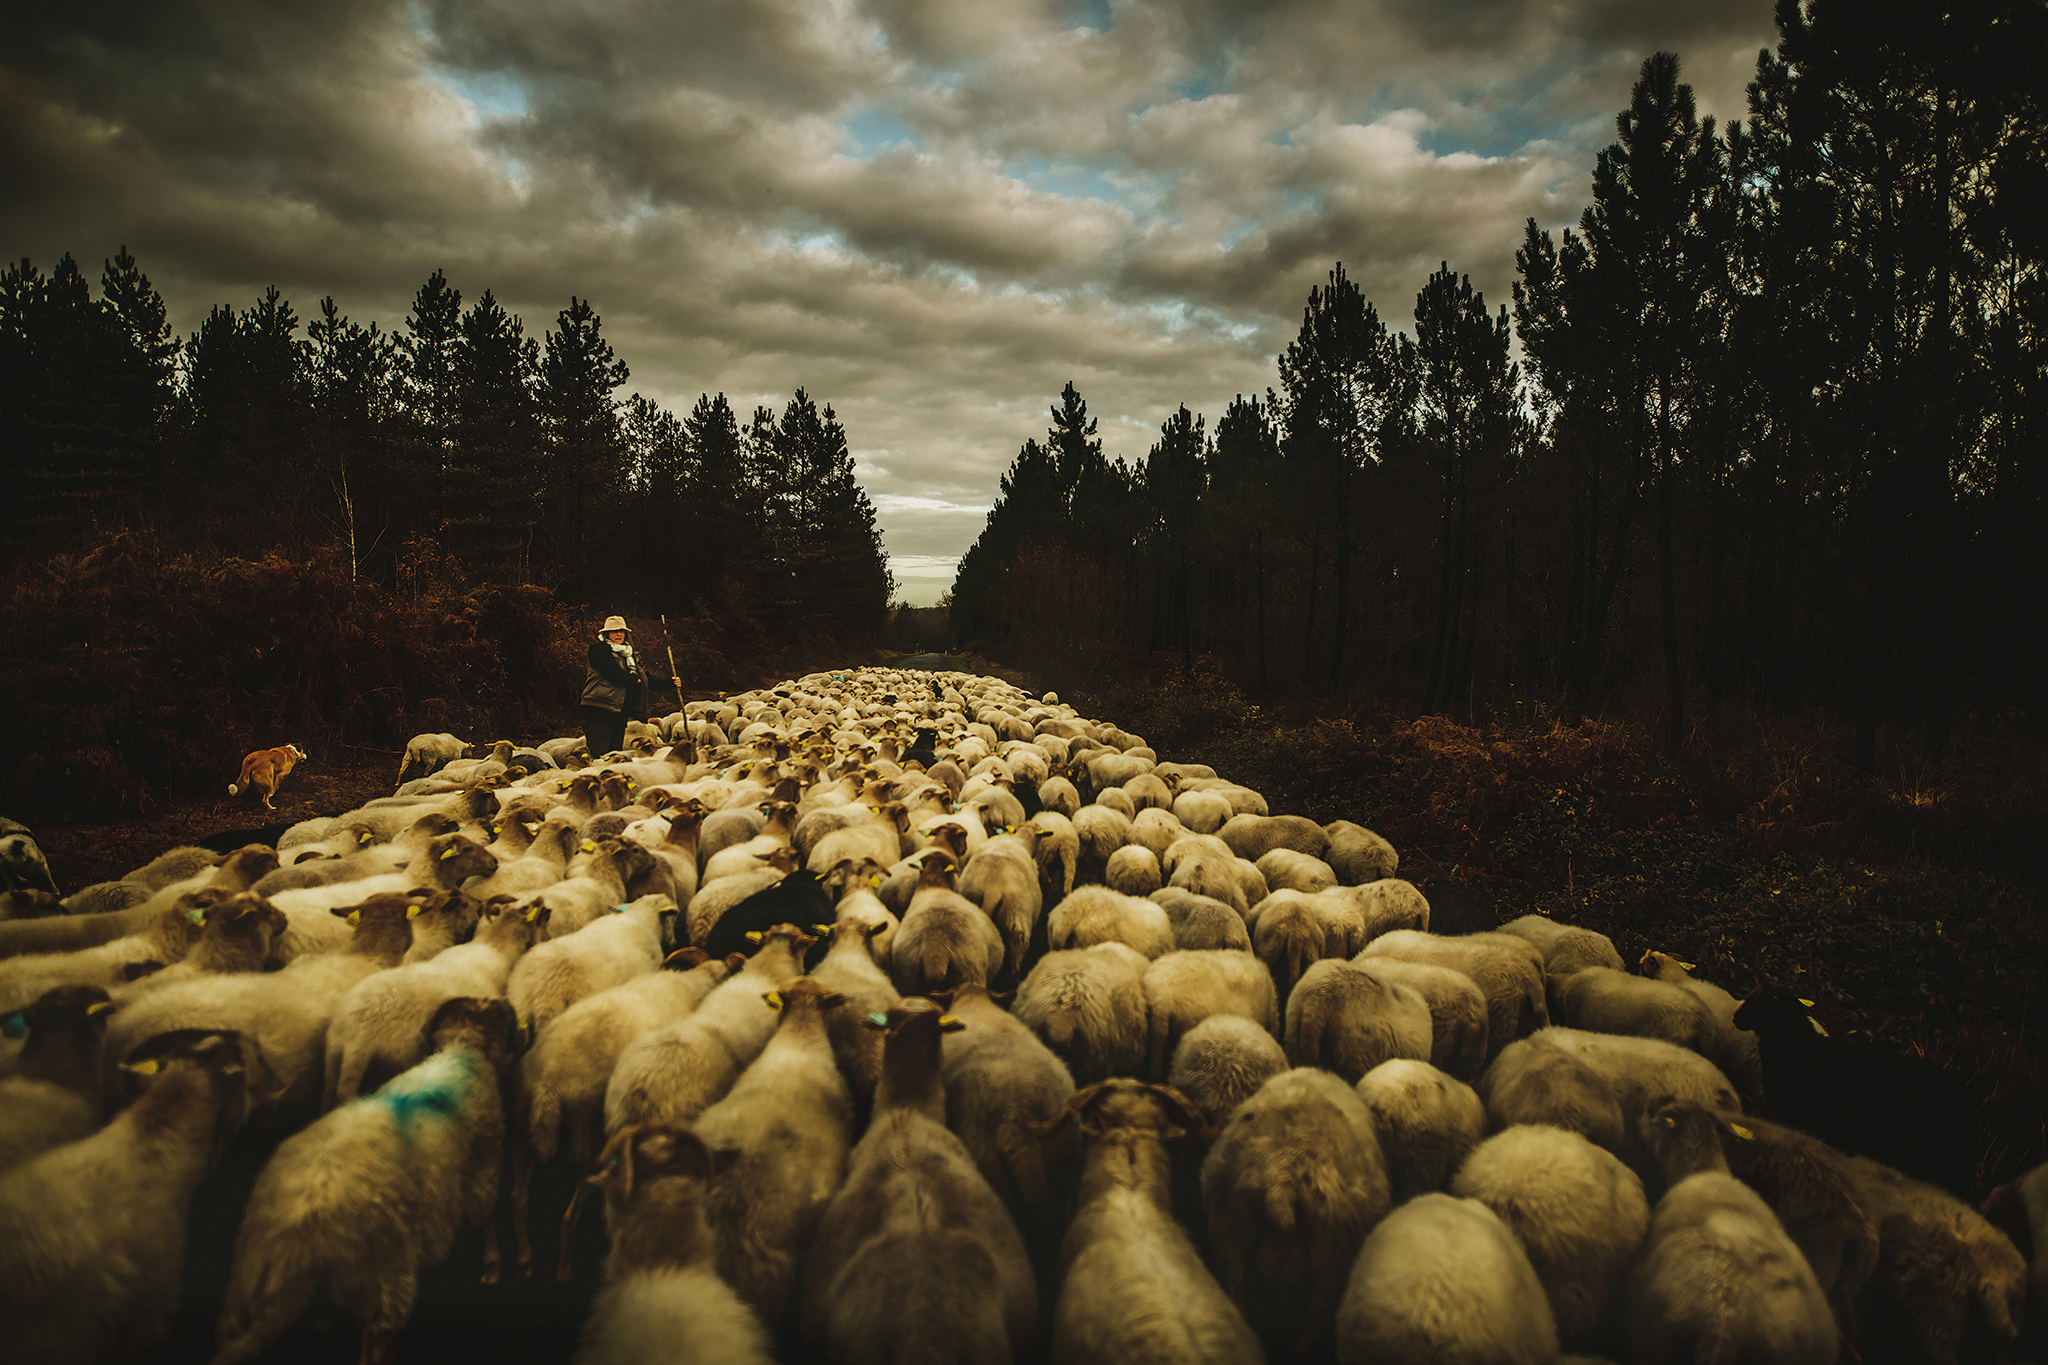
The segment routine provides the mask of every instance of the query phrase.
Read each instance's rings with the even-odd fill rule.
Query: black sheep
[[[1461,882],[1444,879],[1430,879],[1420,889],[1430,908],[1429,931],[1439,935],[1450,936],[1494,931],[1500,927],[1500,921],[1491,901],[1484,893]]]
[[[720,916],[702,947],[711,957],[721,959],[735,952],[751,955],[756,944],[747,939],[748,932],[764,932],[776,924],[789,923],[809,932],[812,925],[830,923],[834,918],[834,902],[815,874],[806,869],[793,871],[783,879],[745,899]]]
[[[1974,1131],[1975,1105],[1962,1081],[1929,1061],[1817,1033],[1801,1001],[1782,987],[1762,986],[1734,1014],[1734,1025],[1758,1034],[1765,1098],[1776,1119],[1850,1153],[1866,1156],[1913,1177],[1936,1184],[1965,1200],[1973,1198],[1976,1161]]]

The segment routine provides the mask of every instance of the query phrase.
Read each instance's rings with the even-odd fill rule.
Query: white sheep
[[[1130,845],[1147,849],[1158,860],[1172,844],[1190,832],[1169,810],[1150,807],[1139,811],[1132,823]]]
[[[322,1286],[359,1322],[364,1359],[383,1359],[411,1313],[419,1268],[444,1260],[463,1224],[477,1224],[485,1230],[484,1281],[497,1278],[497,1250],[493,1221],[504,1127],[497,1078],[510,1059],[512,1020],[505,1001],[460,999],[444,1002],[428,1028],[433,1054],[374,1095],[333,1111],[281,1144],[258,1176],[242,1218],[221,1315],[216,1365],[232,1365],[256,1357],[288,1327]]]
[[[1566,975],[1551,975],[1547,981],[1551,1018],[1561,1025],[1589,1031],[1655,1038],[1710,1056],[1716,1052],[1721,1030],[1703,1001],[1681,987],[1606,967],[1586,967]]]
[[[1321,859],[1286,848],[1274,848],[1257,858],[1254,863],[1272,890],[1291,890],[1312,894],[1339,885],[1334,871]]]
[[[408,780],[433,774],[454,761],[468,757],[473,747],[450,732],[416,734],[407,744],[398,775],[398,785],[403,786]]]
[[[165,1337],[180,1299],[188,1206],[209,1165],[247,1112],[247,1079],[239,1049],[231,1038],[206,1033],[140,1065],[151,1081],[141,1097],[97,1133],[52,1149],[0,1174],[0,1321],[7,1325],[6,1349],[13,1360],[88,1365],[121,1347],[144,1354]]]
[[[1069,1135],[1041,1141],[1029,1125],[1048,1122],[1059,1114],[1076,1089],[1068,1068],[1027,1025],[997,1004],[983,984],[967,983],[941,998],[947,1011],[967,1026],[946,1041],[942,1066],[947,1125],[966,1147],[984,1178],[1027,1233],[1055,1232],[1080,1165],[1080,1144]]]
[[[1359,1079],[1355,1088],[1373,1115],[1388,1169],[1395,1202],[1442,1188],[1484,1135],[1487,1121],[1483,1105],[1471,1088],[1426,1062],[1396,1057],[1378,1064]]]
[[[1558,1357],[1557,1331],[1541,1283],[1516,1239],[1493,1211],[1481,1202],[1428,1193],[1396,1209],[1364,1239],[1336,1318],[1336,1359],[1343,1365],[1551,1365]]]
[[[508,976],[504,995],[513,1003],[521,1026],[529,1037],[535,1037],[577,1002],[657,968],[663,959],[663,919],[675,913],[674,903],[663,895],[641,896],[621,910],[574,933],[536,945],[519,958]]]
[[[1162,888],[1148,897],[1166,911],[1173,932],[1175,948],[1185,950],[1228,948],[1246,952],[1252,952],[1252,940],[1242,915],[1226,903],[1176,888]]]
[[[459,997],[500,997],[515,962],[534,942],[537,912],[508,911],[499,905],[485,914],[471,943],[449,949],[427,961],[374,974],[353,986],[338,1004],[325,1037],[323,1112],[375,1088],[421,1061],[429,1044],[424,1030],[445,1001]]]
[[[1234,1014],[1249,1018],[1274,1035],[1280,1030],[1277,996],[1270,972],[1255,956],[1235,950],[1170,951],[1151,963],[1142,979],[1149,1015],[1147,1076],[1165,1081],[1170,1061],[1182,1038],[1204,1020],[1216,1014]]]
[[[10,1074],[0,1074],[0,1173],[47,1150],[89,1135],[99,1124],[102,1113],[101,1053],[108,1011],[114,1008],[106,992],[96,986],[61,986],[43,994],[18,1015],[27,1036]]]
[[[1535,951],[1519,939],[1506,939],[1516,950],[1483,940],[1483,935],[1445,937],[1423,932],[1402,930],[1381,935],[1369,942],[1360,957],[1366,962],[1383,956],[1462,971],[1481,989],[1488,1001],[1488,1048],[1495,1057],[1506,1045],[1549,1023],[1543,974],[1529,959]]]
[[[917,855],[918,882],[898,928],[891,952],[891,979],[902,994],[909,995],[947,989],[968,981],[989,981],[1003,967],[1009,950],[1002,933],[982,909],[952,889],[952,874],[956,864],[944,850],[929,850]]]
[[[1416,989],[1431,1013],[1432,1028],[1431,1064],[1460,1079],[1468,1081],[1477,1076],[1486,1064],[1489,1025],[1486,996],[1468,976],[1453,969],[1420,964],[1386,956],[1364,957],[1356,958],[1384,980]]]
[[[524,1275],[533,1262],[527,1216],[534,1165],[554,1159],[566,1123],[570,1159],[581,1166],[595,1157],[604,1142],[604,1094],[619,1057],[633,1040],[688,1015],[732,970],[727,962],[708,960],[701,949],[683,948],[672,954],[664,970],[647,972],[586,997],[569,1007],[535,1038],[520,1062],[509,1110],[513,1138],[511,1198],[517,1266]]]
[[[1069,815],[1047,807],[1027,823],[1043,832],[1037,837],[1034,853],[1040,868],[1041,886],[1045,899],[1055,901],[1071,893],[1074,887],[1079,857],[1079,838]]]
[[[1105,866],[1104,883],[1111,890],[1130,896],[1147,896],[1161,887],[1162,879],[1157,856],[1150,849],[1134,844],[1115,850]]]
[[[1657,950],[1647,950],[1638,963],[1644,974],[1690,991],[1704,1003],[1715,1020],[1718,1034],[1714,1050],[1708,1054],[1736,1084],[1746,1101],[1756,1102],[1763,1098],[1760,1041],[1756,1033],[1735,1027],[1733,1016],[1742,1003],[1724,988],[1691,975],[1691,966]]]
[[[1232,1111],[1270,1078],[1289,1069],[1285,1055],[1272,1032],[1249,1019],[1234,1015],[1213,1015],[1185,1033],[1174,1051],[1168,1078],[1168,1083],[1198,1107],[1211,1129],[1220,1129]]]
[[[1673,1106],[1642,1116],[1637,1138],[1655,1155],[1668,1187],[1654,1209],[1646,1242],[1628,1281],[1628,1324],[1632,1356],[1637,1360],[1674,1359],[1681,1353],[1697,1358],[1768,1360],[1793,1365],[1832,1365],[1838,1354],[1838,1333],[1829,1306],[1809,1266],[1762,1198],[1728,1173],[1713,1114],[1696,1106]]]
[[[663,1125],[630,1128],[612,1139],[590,1184],[603,1191],[612,1244],[606,1263],[605,1284],[591,1306],[574,1365],[773,1365],[772,1343],[759,1318],[713,1270],[714,1242],[701,1210],[703,1193],[713,1175],[713,1157],[693,1132]]]
[[[1374,974],[1370,961],[1360,964],[1327,958],[1311,966],[1287,998],[1282,1042],[1291,1063],[1296,1067],[1321,1066],[1354,1084],[1375,1065],[1400,1056],[1427,1062],[1434,1045],[1430,1009],[1417,990]]]
[[[847,999],[847,1005],[827,1012],[826,1023],[834,1054],[847,1078],[858,1106],[865,1114],[879,1080],[882,1050],[880,1033],[866,1025],[866,1015],[883,1011],[899,997],[876,946],[894,930],[895,920],[875,902],[880,920],[846,914],[849,904],[858,906],[857,895],[873,901],[872,894],[858,893],[841,900],[834,923],[814,927],[829,942],[825,958],[810,972],[813,978]]]
[[[1241,1307],[1252,1289],[1294,1288],[1325,1304],[1335,1299],[1363,1240],[1391,1208],[1389,1179],[1370,1113],[1351,1085],[1331,1073],[1313,1068],[1297,1068],[1274,1076],[1235,1108],[1210,1149],[1200,1172],[1211,1254],[1225,1288]]]
[[[1103,886],[1083,886],[1059,902],[1047,917],[1048,945],[1055,950],[1083,948],[1106,942],[1121,943],[1153,959],[1173,950],[1174,937],[1170,920],[1160,906],[1145,897],[1123,894]]]
[[[743,967],[709,993],[695,1011],[684,1018],[635,1038],[622,1052],[607,1085],[605,1101],[606,1130],[609,1136],[641,1123],[687,1124],[725,1095],[774,1034],[775,1013],[761,1007],[762,994],[801,974],[802,954],[814,941],[790,925],[777,925],[759,936],[760,947]]]
[[[1450,1181],[1450,1193],[1488,1205],[1517,1236],[1545,1289],[1561,1337],[1568,1345],[1586,1342],[1634,1259],[1650,1227],[1649,1204],[1640,1178],[1617,1158],[1577,1133],[1546,1125],[1516,1124],[1485,1140],[1467,1157]]]
[[[1236,856],[1254,861],[1275,848],[1287,848],[1320,860],[1329,847],[1329,837],[1320,825],[1305,817],[1290,815],[1274,816],[1244,813],[1234,816],[1216,833]]]
[[[766,993],[759,1006],[781,1014],[771,1039],[724,1097],[697,1116],[693,1128],[713,1154],[716,1172],[703,1201],[704,1214],[717,1242],[715,1265],[721,1276],[770,1323],[778,1320],[796,1278],[800,1254],[828,1200],[840,1185],[854,1137],[853,1095],[835,1063],[826,1017],[846,1006],[847,999],[811,977],[797,977]]]
[[[981,907],[1001,933],[1005,944],[1007,979],[1013,984],[1021,979],[1021,965],[1044,905],[1035,848],[1043,831],[1026,825],[1018,834],[990,837],[959,871],[957,888],[960,895]]]
[[[1061,1127],[1071,1117],[1089,1138],[1077,1207],[1060,1247],[1057,1273],[1060,1286],[1053,1313],[1051,1359],[1112,1365],[1134,1360],[1187,1362],[1194,1365],[1263,1365],[1265,1354],[1242,1314],[1222,1291],[1173,1214],[1171,1162],[1162,1142],[1185,1136],[1184,1124],[1199,1130],[1204,1120],[1185,1098],[1166,1088],[1113,1078],[1075,1095],[1050,1127]]]
[[[1214,834],[1236,813],[1229,799],[1217,792],[1184,788],[1176,794],[1172,809],[1174,816],[1188,829],[1199,833]]]
[[[1323,826],[1329,844],[1325,858],[1344,885],[1360,885],[1384,878],[1393,878],[1398,868],[1398,855],[1390,843],[1374,832],[1352,822],[1339,820]]]
[[[1131,817],[1098,802],[1080,808],[1070,820],[1078,843],[1076,872],[1077,880],[1087,882],[1101,882],[1109,858],[1118,850],[1131,842]]]
[[[824,1211],[804,1270],[803,1337],[814,1354],[840,1360],[933,1359],[1003,1361],[1033,1344],[1038,1298],[1022,1238],[959,1139],[946,1130],[941,1057],[941,1031],[963,1027],[924,1002],[904,1002],[881,1017],[889,1034],[873,1120],[852,1154],[845,1183]]]
[[[1145,1064],[1148,1030],[1143,976],[1150,964],[1147,958],[1121,942],[1102,942],[1088,948],[1049,952],[1038,961],[1019,990],[1014,1008],[1016,1018],[1030,1027],[1064,1061],[1077,1084],[1089,1084],[1113,1075],[1136,1076]]]
[[[1541,951],[1546,974],[1564,976],[1587,967],[1604,967],[1623,971],[1623,963],[1611,940],[1605,935],[1580,927],[1560,924],[1543,915],[1530,914],[1502,924],[1497,931],[1525,939]]]

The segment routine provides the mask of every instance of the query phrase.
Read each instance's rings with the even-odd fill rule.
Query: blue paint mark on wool
[[[417,1123],[431,1117],[452,1121],[477,1078],[476,1069],[483,1060],[468,1048],[458,1048],[432,1056],[381,1088],[365,1102],[382,1104],[389,1110],[401,1135],[408,1135]]]

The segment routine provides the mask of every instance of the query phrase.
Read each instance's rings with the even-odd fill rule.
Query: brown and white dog
[[[228,791],[231,796],[240,794],[245,787],[262,791],[264,807],[274,809],[272,798],[277,788],[298,762],[306,760],[307,755],[293,743],[280,747],[251,752],[243,761],[237,782],[230,784]]]

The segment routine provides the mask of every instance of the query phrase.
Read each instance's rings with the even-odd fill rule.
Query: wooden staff
[[[679,710],[684,703],[679,674],[673,654],[673,649],[666,629],[665,614],[661,614],[659,618],[664,637],[664,645],[671,668],[671,679],[676,691]]]

